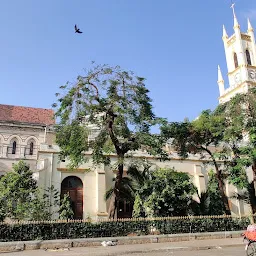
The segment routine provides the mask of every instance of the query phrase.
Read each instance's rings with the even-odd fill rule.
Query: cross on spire
[[[232,2],[231,7],[229,7],[233,10],[233,14],[234,18],[236,17],[235,12],[235,3]]]
[[[234,24],[234,28],[238,28],[239,30],[240,27],[238,22],[237,19],[235,12],[235,3],[231,0],[232,3],[230,8],[233,10]]]

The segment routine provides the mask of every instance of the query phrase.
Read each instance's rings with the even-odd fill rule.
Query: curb
[[[0,252],[8,252],[28,250],[47,249],[54,249],[59,248],[68,249],[74,247],[82,247],[101,246],[101,242],[105,240],[118,240],[118,245],[140,244],[153,243],[177,242],[186,241],[197,240],[201,240],[233,238],[237,238],[241,237],[242,231],[228,231],[224,232],[218,232],[196,233],[177,234],[157,235],[140,236],[120,237],[112,237],[90,238],[73,239],[51,240],[23,241],[11,242],[0,242]],[[210,249],[216,248],[216,246],[202,246],[204,247],[186,247],[187,251],[189,249],[197,248],[197,250]],[[233,244],[231,245],[224,245],[220,247],[236,246]]]

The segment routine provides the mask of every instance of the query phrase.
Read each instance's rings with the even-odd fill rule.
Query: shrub
[[[51,221],[47,222],[31,222],[7,224],[0,224],[0,241],[4,242],[7,241],[21,241],[43,239],[43,240],[62,239],[87,238],[102,237],[107,237],[126,236],[132,233],[135,233],[143,235],[148,235],[153,226],[161,234],[195,233],[200,232],[229,231],[242,230],[246,228],[250,222],[248,217],[239,218],[225,217],[208,217],[210,218],[195,217],[191,218],[187,217],[182,218],[178,217],[176,218],[140,219],[129,220],[107,221],[94,223],[81,221],[55,222]]]

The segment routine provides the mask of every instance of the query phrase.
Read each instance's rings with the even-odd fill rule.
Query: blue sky
[[[84,74],[84,68],[88,67],[92,61],[102,64],[120,65],[124,69],[133,70],[138,75],[147,78],[147,83],[157,116],[166,117],[171,121],[181,121],[186,117],[193,119],[204,109],[213,108],[217,105],[219,93],[217,83],[217,64],[221,65],[223,74],[227,73],[222,37],[222,24],[224,24],[230,36],[233,32],[233,21],[230,0],[95,0],[46,0],[42,1],[28,0],[0,0],[0,104],[6,104],[50,108],[55,99],[54,94],[58,91],[58,87],[68,81],[74,81],[78,74]],[[236,0],[236,13],[243,32],[247,30],[247,17],[251,17],[251,23],[256,28],[256,0]],[[80,35],[74,33],[73,27],[76,22],[84,33]]]

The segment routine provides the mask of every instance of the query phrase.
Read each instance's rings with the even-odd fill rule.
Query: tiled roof
[[[36,108],[19,106],[5,105],[0,104],[0,121],[13,122],[28,123],[33,124],[48,125],[53,124],[55,123],[54,116],[54,112],[52,109],[48,109]]]

